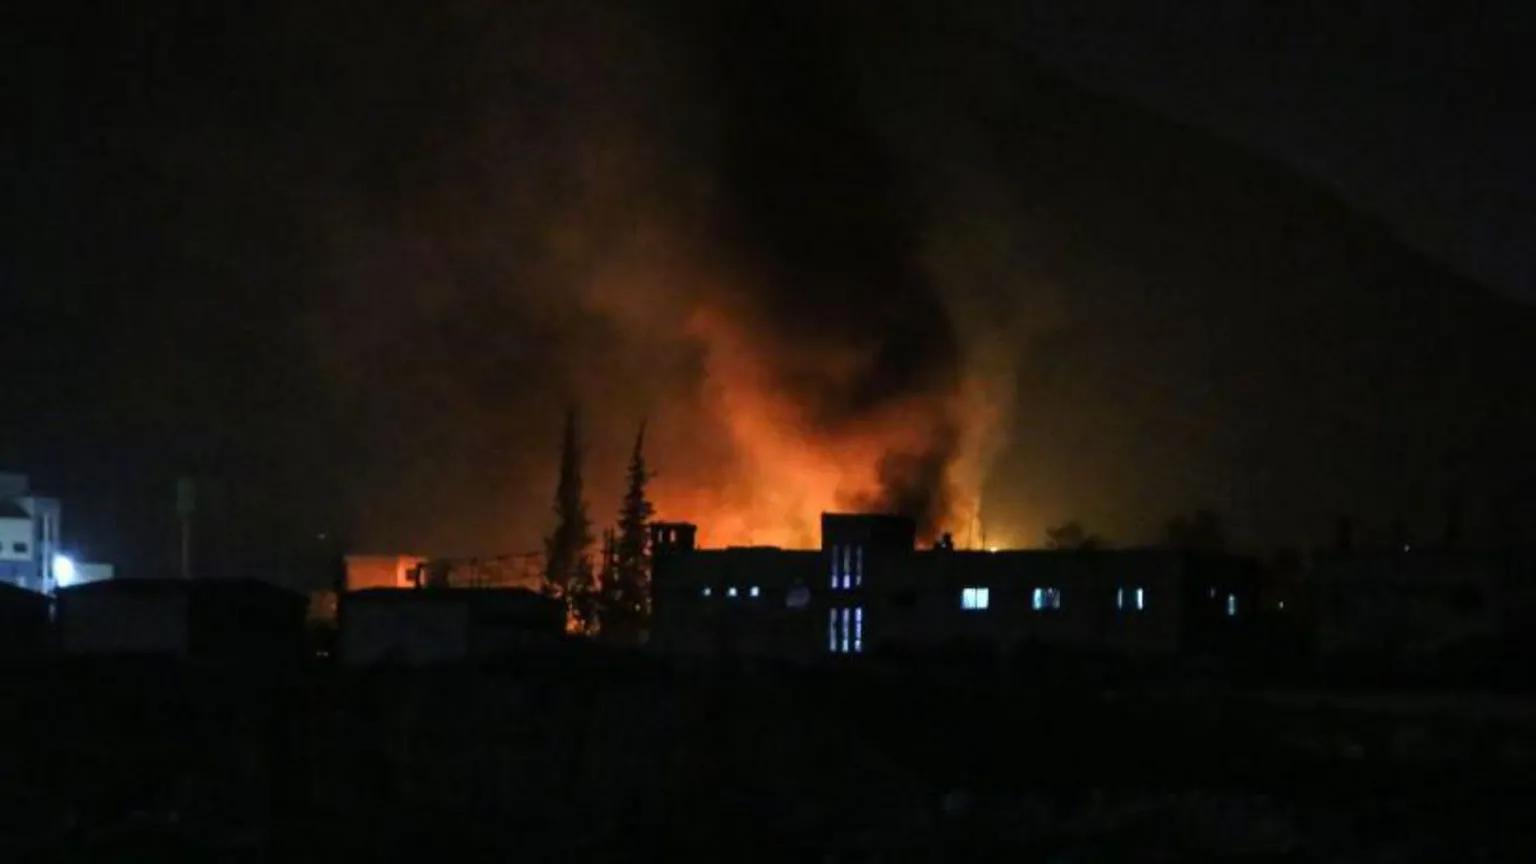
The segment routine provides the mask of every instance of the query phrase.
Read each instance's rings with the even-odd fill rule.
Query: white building
[[[66,582],[74,575],[72,565],[62,555],[60,540],[61,507],[58,500],[31,494],[27,476],[18,474],[0,474],[0,582],[43,594],[52,594],[61,579]]]

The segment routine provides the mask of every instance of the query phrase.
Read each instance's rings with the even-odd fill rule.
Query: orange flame
[[[854,375],[862,359],[854,352],[809,358],[786,355],[784,346],[769,350],[755,345],[749,335],[716,309],[699,308],[689,321],[688,332],[707,345],[707,403],[725,427],[737,460],[727,484],[702,485],[660,473],[653,488],[659,518],[696,522],[702,546],[763,545],[806,548],[818,545],[821,513],[856,508],[881,496],[880,463],[888,453],[919,451],[936,436],[939,424],[960,416],[968,439],[985,416],[970,388],[959,394],[919,394],[891,404],[837,432],[813,431],[802,409],[777,392],[768,376],[772,369],[799,362],[813,363],[820,376]],[[976,449],[963,441],[962,458],[948,467],[947,481],[952,488],[944,523],[954,531],[964,530],[974,515],[979,497],[979,473],[966,455]],[[772,355],[774,368],[763,361]]]

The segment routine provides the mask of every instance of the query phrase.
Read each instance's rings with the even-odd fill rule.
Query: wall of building
[[[353,591],[377,588],[414,588],[410,578],[412,570],[427,560],[420,556],[410,555],[349,555],[345,557],[346,575],[346,590]]]
[[[15,562],[30,562],[34,560],[36,551],[33,545],[33,525],[30,518],[0,518],[0,561]]]
[[[59,593],[59,633],[61,650],[66,654],[77,655],[166,654],[185,656],[190,648],[188,598],[182,594],[166,592],[115,592],[66,590]]]
[[[41,574],[36,555],[33,524],[30,518],[0,518],[0,582],[13,586],[33,591],[43,591]],[[9,502],[0,502],[0,507],[4,507]],[[20,513],[19,508],[14,508],[12,512]]]
[[[1439,554],[1433,551],[1338,557],[1317,562],[1310,579],[1315,591],[1318,649],[1324,653],[1383,650],[1407,654],[1432,654],[1455,644],[1496,635],[1503,627],[1503,610],[1509,606],[1499,564],[1492,556]]]
[[[764,548],[682,551],[658,556],[653,583],[653,616],[651,644],[659,652],[686,655],[733,654],[809,659],[826,652],[825,605],[816,603],[816,586],[825,581],[827,557],[821,552]],[[795,605],[801,597],[812,602]]]
[[[30,496],[15,499],[15,503],[31,516],[34,530],[33,547],[36,553],[35,561],[40,587],[35,589],[51,594],[56,586],[52,583],[50,566],[54,558],[62,552],[62,508],[58,499]]]
[[[367,666],[386,662],[415,665],[462,661],[468,654],[469,632],[469,611],[463,603],[406,603],[362,600],[349,597],[343,600],[342,624],[339,636],[340,657],[346,665]]]
[[[45,652],[50,641],[49,599],[39,593],[0,583],[0,658],[38,656]]]
[[[832,516],[824,519],[824,550],[661,548],[655,560],[653,646],[661,652],[702,655],[729,652],[806,659],[833,654],[978,643],[1006,652],[1037,642],[1147,654],[1218,648],[1237,620],[1253,612],[1254,575],[1232,558],[1200,560],[1165,550],[979,552],[913,549],[910,529],[892,517]]]

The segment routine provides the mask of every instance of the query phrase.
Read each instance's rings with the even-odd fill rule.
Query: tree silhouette
[[[1166,546],[1180,551],[1191,552],[1216,553],[1225,551],[1227,547],[1225,530],[1219,515],[1211,510],[1202,508],[1189,515],[1179,515],[1170,520],[1165,527],[1164,537]]]
[[[1107,545],[1103,538],[1089,532],[1075,519],[1060,525],[1048,528],[1046,532],[1046,545],[1048,549],[1059,550],[1092,551]]]
[[[612,580],[605,588],[604,629],[613,638],[619,641],[632,643],[641,641],[648,621],[650,571],[648,541],[648,526],[654,514],[654,507],[645,494],[650,476],[644,457],[645,424],[641,423],[628,468],[626,490],[621,503],[617,533],[613,549]]]
[[[593,541],[587,505],[583,497],[582,456],[576,408],[568,409],[563,432],[559,474],[553,507],[556,518],[555,528],[545,539],[545,566],[543,584],[545,592],[564,601],[567,609],[568,628],[589,634],[595,626],[595,582],[590,547]]]

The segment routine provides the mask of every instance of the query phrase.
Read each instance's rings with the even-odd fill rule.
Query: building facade
[[[37,593],[52,594],[59,580],[54,565],[61,553],[60,536],[61,508],[58,500],[32,494],[27,476],[18,474],[0,474],[0,582]]]
[[[407,589],[416,587],[413,573],[428,560],[422,556],[406,554],[354,554],[345,556],[345,592],[381,588]]]
[[[697,549],[692,525],[666,523],[653,526],[653,647],[663,653],[695,656],[729,654],[798,660],[875,651],[977,645],[1008,652],[1036,642],[1146,654],[1220,649],[1242,620],[1256,611],[1258,573],[1235,560],[1217,556],[1198,558],[1163,550],[1069,551],[961,551],[948,548],[917,549],[914,523],[896,516],[825,514],[822,521],[822,548],[813,551],[766,548]]]
[[[61,588],[57,594],[59,649],[68,656],[159,656],[228,661],[283,662],[303,657],[307,597],[263,582],[244,579],[173,579],[109,580]]]
[[[565,608],[559,600],[521,589],[470,589],[448,588],[410,590],[371,589],[344,594],[340,604],[340,659],[347,666],[396,665],[417,666],[503,658],[546,648],[563,640],[565,631]]]

